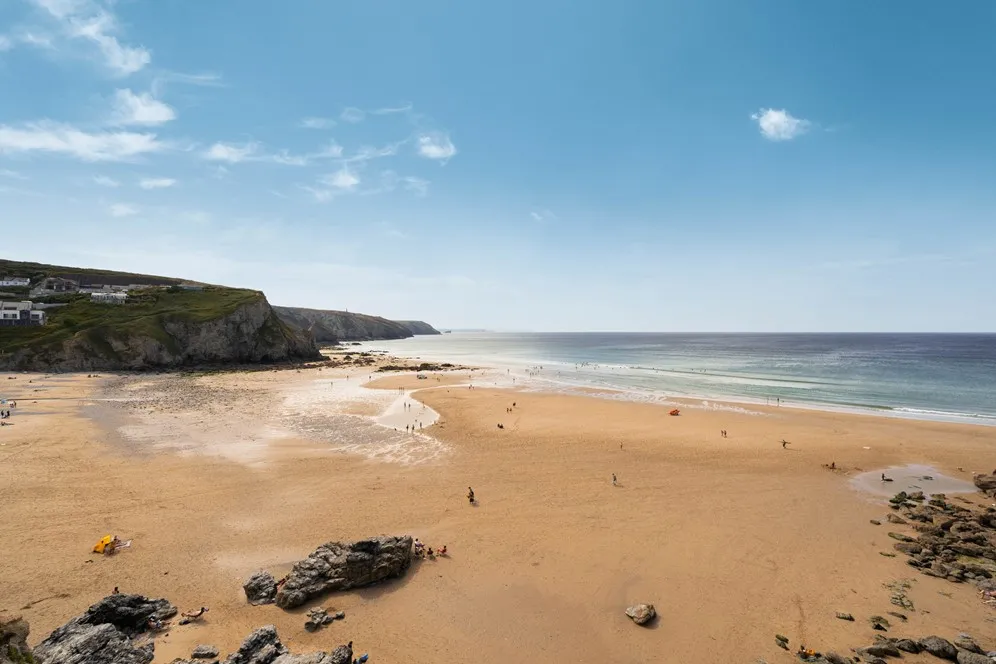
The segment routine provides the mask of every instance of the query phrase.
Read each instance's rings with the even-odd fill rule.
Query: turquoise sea
[[[869,411],[896,416],[996,425],[996,334],[671,334],[649,333],[454,333],[395,341],[366,343],[365,347],[426,360],[505,368],[514,373],[566,386],[605,387],[631,392],[635,397],[653,395],[723,399],[753,403],[776,402],[824,408]]]

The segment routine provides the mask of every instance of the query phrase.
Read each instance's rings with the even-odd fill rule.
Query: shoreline
[[[509,370],[526,383],[531,381],[540,385],[546,383],[554,387],[546,388],[541,386],[536,390],[569,393],[573,390],[600,390],[617,393],[634,402],[684,403],[688,405],[695,401],[716,402],[738,406],[765,406],[882,417],[902,420],[936,422],[996,427],[996,415],[915,408],[911,407],[847,403],[813,400],[781,399],[779,404],[746,395],[692,393],[597,382],[583,379],[573,380],[560,375],[576,367],[575,363],[551,360],[537,363],[507,361],[482,357],[469,359],[474,366],[495,371]],[[360,348],[368,352],[383,352],[411,361],[423,359],[421,355],[399,353],[400,344],[409,340],[394,340],[389,347],[384,347],[381,342],[362,342]],[[636,366],[605,363],[596,366],[612,369],[655,371],[661,373],[671,373],[670,371]],[[531,374],[532,367],[549,365],[563,368],[556,376]],[[433,355],[431,361],[437,362],[457,360]],[[698,375],[694,372],[676,371],[672,373]],[[612,376],[611,370],[606,376]]]

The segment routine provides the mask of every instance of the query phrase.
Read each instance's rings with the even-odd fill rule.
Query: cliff
[[[430,325],[417,321],[393,321],[381,317],[341,311],[308,309],[304,308],[275,306],[274,310],[287,323],[302,330],[311,332],[318,343],[335,343],[341,341],[361,341],[408,338],[418,334],[438,334]],[[410,325],[417,325],[419,329],[432,331],[414,331]]]
[[[417,336],[424,335],[438,335],[442,333],[424,321],[395,321],[407,328],[412,334]]]
[[[86,295],[75,295],[65,307],[49,310],[49,321],[45,326],[4,328],[0,332],[0,369],[81,371],[86,370],[135,370],[229,363],[255,363],[320,358],[314,341],[310,336],[283,323],[260,292],[207,286],[200,290],[184,290],[177,287],[148,289],[131,293],[126,304],[104,304],[91,302]]]

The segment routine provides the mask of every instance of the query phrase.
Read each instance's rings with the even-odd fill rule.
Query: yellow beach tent
[[[105,553],[105,549],[109,546],[114,539],[112,535],[106,535],[99,540],[93,547],[93,552],[102,554]]]

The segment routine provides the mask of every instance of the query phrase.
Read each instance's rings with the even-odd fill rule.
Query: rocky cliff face
[[[312,334],[318,343],[335,343],[341,341],[362,341],[409,338],[415,334],[405,324],[380,317],[341,311],[308,309],[304,308],[275,306],[274,310],[288,324]]]
[[[313,338],[306,333],[286,326],[260,293],[258,298],[241,305],[230,312],[210,320],[200,320],[180,315],[164,315],[146,325],[121,327],[97,327],[81,331],[54,346],[26,348],[0,358],[0,367],[9,369],[63,370],[68,371],[103,370],[137,370],[228,363],[255,363],[320,358]]]
[[[419,336],[422,335],[439,335],[442,333],[424,321],[396,321],[411,331],[413,335]]]

